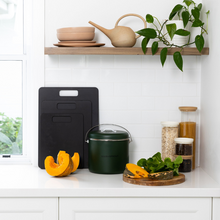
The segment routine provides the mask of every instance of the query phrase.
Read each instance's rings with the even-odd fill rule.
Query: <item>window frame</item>
[[[23,54],[13,55],[14,54],[0,55],[0,61],[21,61],[23,69],[23,83],[22,87],[23,91],[22,115],[23,125],[23,155],[10,155],[10,157],[4,157],[0,156],[0,164],[31,164],[37,167],[38,155],[38,89],[44,85],[44,0],[23,0],[23,20],[24,24],[23,28],[24,34],[23,43]]]

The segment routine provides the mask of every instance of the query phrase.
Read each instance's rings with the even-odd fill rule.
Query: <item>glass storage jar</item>
[[[179,137],[190,138],[191,138],[195,141],[193,141],[193,146],[192,169],[195,169],[195,162],[196,144],[196,113],[197,107],[181,106],[183,107],[179,107],[179,108],[181,112],[181,120],[179,128],[180,129],[179,133]]]
[[[192,157],[194,156],[190,155],[181,155],[182,159],[183,157],[183,161],[180,165],[179,168],[179,172],[191,172],[192,168]],[[180,155],[175,155],[176,157]]]
[[[169,121],[164,121],[166,122],[161,122],[162,126],[162,147],[161,152],[163,161],[166,157],[169,157],[173,162],[175,159],[175,143],[174,139],[178,137],[178,128],[179,122]]]
[[[193,141],[195,141],[191,138],[175,138],[174,140],[176,144],[175,145],[175,151],[176,155],[193,155]]]

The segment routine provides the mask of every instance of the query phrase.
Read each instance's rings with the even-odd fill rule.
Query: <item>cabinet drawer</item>
[[[59,203],[59,212],[60,216],[59,220],[83,220],[87,219],[92,220],[113,220],[120,220],[127,219],[125,220],[144,219],[159,220],[163,219],[176,220],[187,220],[185,219],[194,220],[211,220],[211,198],[60,198]]]
[[[0,219],[3,220],[17,220],[15,219],[22,220],[58,220],[58,199],[56,198],[0,198]]]

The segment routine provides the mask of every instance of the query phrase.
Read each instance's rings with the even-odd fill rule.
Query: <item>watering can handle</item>
[[[117,21],[115,25],[115,27],[116,27],[121,19],[128,16],[135,16],[140,18],[140,20],[141,18],[144,23],[144,27],[147,28],[147,24],[144,18],[141,16],[137,14],[126,14],[122,16],[117,20]],[[138,35],[137,34],[136,39],[140,37],[140,35]]]

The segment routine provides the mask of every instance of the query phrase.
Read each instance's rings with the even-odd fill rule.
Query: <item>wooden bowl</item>
[[[65,27],[67,28],[63,28],[57,29],[57,33],[89,33],[87,32],[91,33],[90,32],[94,33],[95,32],[95,28],[93,27]]]
[[[93,39],[95,35],[96,34],[92,32],[89,32],[85,33],[57,33],[57,38],[61,41],[89,41],[93,40]]]

